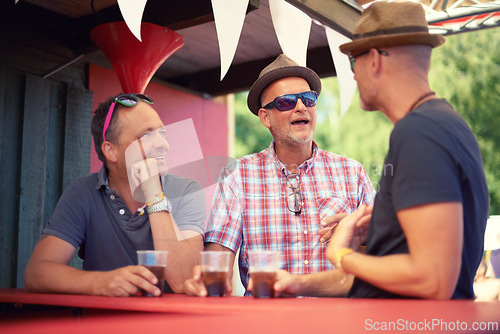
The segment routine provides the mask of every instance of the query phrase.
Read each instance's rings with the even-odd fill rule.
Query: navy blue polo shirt
[[[154,249],[152,234],[147,212],[131,212],[119,196],[107,186],[107,172],[104,166],[99,172],[74,180],[63,193],[43,233],[57,237],[80,249],[78,253],[83,260],[83,270],[109,271],[120,267],[137,264],[136,250],[145,250]],[[180,231],[189,230],[203,234],[205,230],[205,198],[203,190],[196,181],[169,174],[162,178],[162,186],[165,194],[172,204],[172,215]]]

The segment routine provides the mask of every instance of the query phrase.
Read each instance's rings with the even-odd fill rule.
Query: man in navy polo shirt
[[[154,284],[158,282],[154,274],[145,267],[137,265],[136,250],[167,250],[169,254],[165,277],[168,291],[183,292],[183,283],[191,274],[199,253],[203,248],[203,239],[205,215],[205,199],[201,187],[197,182],[167,173],[166,164],[168,145],[164,135],[165,128],[159,116],[151,105],[153,101],[147,96],[140,94],[124,94],[107,100],[98,107],[92,119],[92,133],[97,154],[104,165],[99,172],[73,181],[64,192],[33,253],[25,271],[25,285],[30,290],[38,292],[123,296],[134,295],[141,289],[157,296],[162,292]],[[79,270],[68,265],[77,248],[83,261],[83,270]],[[130,164],[130,150],[139,146],[139,161]]]

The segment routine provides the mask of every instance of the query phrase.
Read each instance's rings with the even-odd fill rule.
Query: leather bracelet
[[[146,200],[146,204],[148,207],[158,203],[162,201],[165,197],[163,191],[159,193],[154,195]]]

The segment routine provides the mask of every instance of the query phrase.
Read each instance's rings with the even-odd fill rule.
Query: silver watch
[[[171,205],[170,201],[166,198],[165,198],[160,201],[156,203],[149,206],[146,206],[146,210],[148,214],[151,214],[156,212],[163,211],[170,212],[171,210]]]

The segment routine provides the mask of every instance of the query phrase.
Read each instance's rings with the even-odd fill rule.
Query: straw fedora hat
[[[355,28],[352,42],[340,45],[340,51],[346,54],[354,56],[364,51],[374,48],[418,44],[428,45],[434,48],[444,43],[445,40],[443,36],[429,33],[428,24],[425,17],[425,11],[420,3],[407,1],[396,1],[392,2],[384,1],[377,1],[363,11],[360,20]]]
[[[247,104],[250,110],[253,114],[258,115],[258,112],[261,107],[261,103],[260,99],[263,91],[268,85],[277,80],[288,77],[300,77],[306,80],[309,84],[310,88],[319,94],[321,90],[321,82],[319,76],[312,70],[306,67],[299,66],[297,63],[282,53],[270,64],[261,71],[258,78],[254,83],[250,89],[247,100]]]

